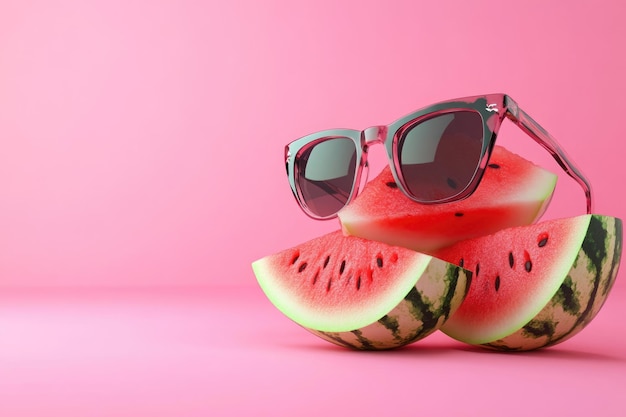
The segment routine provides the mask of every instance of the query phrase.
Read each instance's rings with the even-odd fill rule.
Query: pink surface
[[[338,413],[396,415],[490,415],[504,411],[512,415],[625,415],[621,397],[626,377],[624,329],[626,282],[619,276],[609,303],[587,330],[556,349],[518,355],[489,354],[466,348],[438,334],[408,349],[384,353],[356,353],[334,348],[288,321],[262,296],[249,266],[253,260],[338,228],[337,222],[315,222],[302,215],[289,191],[282,159],[284,143],[314,130],[337,127],[359,128],[390,122],[415,109],[443,99],[493,92],[507,92],[562,143],[590,179],[596,192],[596,212],[625,218],[623,159],[625,149],[622,100],[626,95],[625,7],[619,1],[570,2],[402,1],[387,5],[377,1],[147,1],[11,0],[1,3],[0,26],[0,416],[52,415],[77,416],[333,415]],[[502,128],[500,143],[557,173],[559,169],[539,147],[509,124]],[[548,218],[583,213],[585,199],[575,183],[562,175]],[[372,176],[381,165],[383,149],[373,149]],[[142,287],[112,291],[102,287]]]
[[[258,291],[232,288],[206,291],[111,291],[5,292],[0,298],[0,370],[0,412],[1,416],[173,416],[334,416],[338,415],[387,416],[433,415],[438,416],[584,416],[623,417],[626,413],[622,394],[626,385],[626,341],[622,324],[616,325],[616,318],[626,315],[625,293],[610,299],[596,320],[574,339],[543,351],[518,354],[493,353],[468,347],[437,333],[404,349],[386,352],[355,352],[331,345],[295,325],[276,311]]]

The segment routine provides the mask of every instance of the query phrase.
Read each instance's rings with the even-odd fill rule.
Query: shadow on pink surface
[[[0,414],[13,417],[50,415],[79,416],[204,416],[208,415],[317,416],[349,409],[357,415],[412,415],[417,400],[421,413],[439,413],[445,404],[446,415],[477,415],[505,406],[509,415],[527,416],[528,409],[511,407],[525,397],[542,406],[535,414],[623,416],[622,390],[626,382],[626,345],[621,317],[626,313],[624,293],[614,293],[594,322],[573,339],[555,347],[527,353],[498,353],[464,345],[438,333],[402,349],[380,352],[353,351],[327,343],[288,320],[270,304],[258,288],[235,288],[147,290],[58,290],[53,292],[3,289],[0,294]]]
[[[621,356],[581,350],[571,350],[566,347],[554,347],[524,352],[506,352],[489,350],[478,346],[471,346],[452,341],[440,341],[432,342],[430,339],[444,338],[445,336],[438,334],[429,336],[430,342],[418,342],[401,348],[384,351],[350,351],[344,348],[327,343],[323,344],[285,343],[277,346],[281,348],[318,353],[333,353],[350,354],[346,352],[355,354],[369,356],[396,357],[427,357],[431,358],[457,355],[460,352],[466,352],[470,354],[500,356],[505,356],[511,358],[524,358],[540,360],[598,361],[623,363],[626,359],[626,355]]]

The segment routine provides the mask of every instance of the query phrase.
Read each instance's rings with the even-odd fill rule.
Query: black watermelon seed
[[[509,260],[509,264],[512,269],[514,265],[514,257],[512,253],[513,252],[509,252],[508,258]]]
[[[330,291],[331,287],[332,279],[331,277],[328,281],[327,286],[327,292]]]
[[[458,217],[462,217],[464,214],[465,213],[459,212],[455,212],[454,216]]]
[[[464,265],[464,260],[462,257],[459,262],[459,266],[462,268]]]
[[[299,273],[304,271],[308,264],[305,262],[303,263],[302,263],[298,269],[298,271]]]
[[[360,290],[361,284],[361,276],[358,276],[356,286],[357,290]]]
[[[339,274],[340,273],[341,274],[343,273],[345,269],[346,262],[347,261],[343,260],[340,266]]]
[[[499,169],[500,167],[500,165],[495,163],[492,163],[488,164],[488,167],[496,169]]]
[[[447,178],[447,183],[449,187],[455,189],[457,188],[457,184],[453,179],[449,178]]]
[[[315,285],[319,277],[319,269],[315,274],[313,279],[312,284]]]
[[[532,268],[532,262],[529,260],[527,260],[524,265],[525,269],[527,272],[531,272]]]
[[[398,188],[397,184],[395,182],[391,181],[389,182],[387,182],[386,185],[391,188]]]
[[[543,234],[539,236],[538,245],[538,247],[544,247],[547,243],[548,239],[548,235],[547,234]]]
[[[383,258],[379,255],[376,260],[378,267],[381,268],[383,267]]]
[[[328,264],[330,259],[330,255],[328,255],[325,260],[323,264],[323,268],[327,268],[326,267]]]
[[[476,267],[476,276],[480,275],[479,274],[480,266],[477,262]]]
[[[500,287],[500,276],[496,276],[495,283],[495,290],[498,291]]]

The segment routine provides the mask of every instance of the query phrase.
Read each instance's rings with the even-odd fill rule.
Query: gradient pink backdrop
[[[620,276],[605,309],[583,333],[558,348],[522,355],[483,354],[438,334],[401,351],[363,354],[334,348],[288,321],[263,297],[250,268],[251,261],[337,228],[338,223],[309,221],[297,207],[288,188],[282,159],[284,143],[314,130],[335,127],[363,127],[392,121],[408,112],[438,100],[492,92],[508,92],[561,142],[594,184],[596,212],[625,218],[623,99],[626,95],[626,12],[620,1],[519,2],[471,1],[338,1],[4,0],[0,5],[0,408],[1,416],[46,415],[81,416],[333,415],[350,410],[355,415],[491,415],[504,409],[508,415],[624,415],[623,388],[626,384],[625,279]],[[584,213],[584,198],[575,183],[562,175],[548,218]],[[536,144],[508,124],[503,129],[501,143],[556,172],[560,170]],[[374,149],[374,168],[382,167],[382,149]]]
[[[311,222],[297,209],[287,185],[282,158],[285,142],[316,129],[347,126],[360,128],[391,121],[412,110],[438,100],[488,92],[508,92],[558,138],[591,179],[596,191],[596,212],[625,218],[626,208],[621,193],[624,149],[622,97],[626,97],[625,13],[619,2],[537,2],[446,2],[311,1],[303,2],[91,1],[4,1],[0,15],[0,285],[46,286],[51,285],[194,285],[235,284],[256,285],[248,263],[255,259],[338,227],[336,222]],[[559,210],[583,213],[583,200],[574,186],[572,193],[554,200]],[[521,146],[528,158],[539,161],[544,152],[522,135]],[[567,189],[570,179],[559,181]]]

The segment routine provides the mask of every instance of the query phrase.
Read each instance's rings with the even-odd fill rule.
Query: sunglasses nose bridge
[[[384,144],[386,140],[387,130],[387,126],[372,126],[362,131],[362,140],[365,160],[367,160],[368,151],[369,147],[377,143]]]
[[[371,126],[364,130],[362,133],[364,139],[365,145],[369,147],[373,144],[378,143],[384,143],[386,137],[387,131],[387,126]]]

